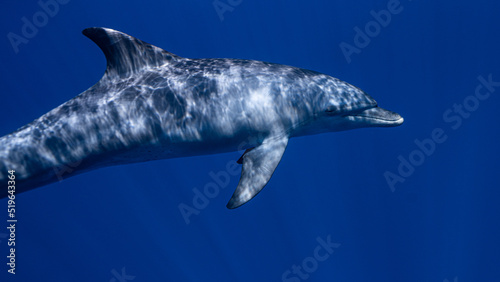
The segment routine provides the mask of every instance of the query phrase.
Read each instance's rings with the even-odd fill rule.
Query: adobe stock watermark
[[[78,160],[80,161],[73,162],[59,167],[54,167],[53,170],[59,182],[63,181],[64,179],[63,175],[64,176],[66,174],[71,174],[82,162],[82,160]]]
[[[443,282],[458,282],[458,277],[455,277],[453,280],[453,281],[446,279],[443,280]]]
[[[114,269],[111,270],[111,274],[113,275],[113,278],[110,279],[109,282],[123,282],[135,280],[136,276],[130,275],[126,273],[126,270],[124,266],[121,270],[121,273]]]
[[[45,27],[48,23],[50,18],[54,17],[59,13],[60,9],[60,5],[68,4],[71,0],[41,0],[37,2],[40,8],[41,9],[36,12],[29,18],[25,17],[25,16],[21,18],[22,24],[21,31],[20,35],[14,32],[10,32],[6,35],[16,55],[19,51],[19,46],[22,44],[26,44],[38,34],[39,29]]]
[[[236,7],[240,5],[243,1],[244,0],[214,0],[212,4],[221,22],[224,21],[224,14],[227,12],[233,12]]]
[[[395,192],[397,183],[402,183],[414,173],[417,167],[423,165],[427,158],[435,153],[438,144],[442,144],[448,140],[448,136],[445,129],[437,127],[431,131],[430,136],[421,140],[415,138],[414,142],[416,147],[408,154],[398,156],[399,163],[396,172],[388,171],[384,171],[384,176],[387,183],[392,192]],[[500,87],[500,81],[494,81],[490,73],[486,78],[481,75],[477,77],[478,83],[473,94],[465,97],[461,103],[454,103],[452,107],[445,110],[442,115],[443,121],[454,131],[458,130],[463,124],[464,120],[470,118],[472,113],[478,109],[481,103],[488,99],[495,92],[496,88]]]
[[[194,195],[192,201],[192,206],[181,202],[178,206],[180,212],[186,224],[190,224],[191,220],[190,219],[191,216],[199,214],[201,210],[205,209],[209,204],[211,199],[215,198],[219,195],[221,190],[227,187],[230,182],[231,176],[235,176],[239,174],[241,170],[235,160],[231,160],[226,165],[226,169],[215,173],[212,171],[209,172],[209,175],[212,180],[205,185],[202,192],[197,188],[193,188]]]
[[[294,264],[291,268],[282,273],[282,278],[281,276],[283,282],[298,282],[309,279],[311,274],[317,271],[320,262],[326,261],[341,244],[337,243],[333,243],[331,240],[331,235],[328,235],[324,241],[321,237],[317,237],[316,240],[318,244],[314,249],[312,255],[305,258],[302,261],[299,265]]]
[[[371,10],[370,14],[374,19],[365,24],[363,29],[357,26],[353,28],[355,33],[352,44],[343,41],[339,45],[340,48],[348,64],[351,63],[353,54],[360,54],[362,50],[370,44],[372,39],[376,37],[381,33],[382,29],[387,27],[391,22],[393,16],[401,13],[404,9],[399,0],[389,0],[385,9],[379,11]],[[407,0],[411,2],[413,0]]]

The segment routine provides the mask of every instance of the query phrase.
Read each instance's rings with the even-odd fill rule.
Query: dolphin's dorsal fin
[[[103,52],[107,60],[107,66],[106,75],[111,76],[117,75],[121,77],[128,76],[147,67],[158,67],[166,63],[177,60],[182,58],[160,48],[123,33],[115,30],[106,28],[93,27],[82,30],[82,33],[98,45]]]
[[[239,207],[253,198],[263,189],[270,179],[281,159],[288,143],[288,137],[283,136],[279,138],[270,138],[266,140],[260,145],[251,149],[247,149],[241,158],[242,170],[240,181],[235,191],[227,205],[228,208],[233,209]]]

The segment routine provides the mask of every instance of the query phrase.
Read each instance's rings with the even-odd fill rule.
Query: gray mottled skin
[[[7,183],[7,170],[16,170],[17,192],[23,192],[83,172],[106,166],[170,158],[219,153],[247,149],[241,160],[243,164],[242,177],[228,207],[235,208],[251,199],[266,185],[279,162],[290,137],[372,126],[398,126],[404,121],[395,113],[381,109],[372,98],[356,87],[324,74],[288,66],[249,60],[227,59],[192,59],[182,58],[120,32],[102,28],[89,28],[82,32],[103,50],[107,60],[107,70],[102,79],[86,91],[27,125],[0,139],[0,183]],[[7,189],[2,189],[1,196],[5,197]]]

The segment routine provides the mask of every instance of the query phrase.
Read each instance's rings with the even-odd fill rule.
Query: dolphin
[[[246,150],[238,161],[242,165],[241,179],[227,206],[231,209],[241,206],[258,194],[269,181],[284,153],[290,138],[300,136],[347,130],[366,127],[393,127],[403,124],[403,118],[397,113],[380,108],[374,99],[357,87],[325,74],[295,67],[253,60],[231,59],[191,59],[178,56],[121,32],[106,28],[91,27],[83,30],[83,34],[96,43],[106,56],[107,66],[104,76],[89,89],[14,132],[0,138],[0,184],[7,185],[11,170],[15,170],[16,194],[59,181],[67,177],[109,166],[173,158]],[[8,196],[7,187],[0,192],[2,198]]]

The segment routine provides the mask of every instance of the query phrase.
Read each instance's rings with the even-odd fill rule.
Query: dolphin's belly
[[[254,147],[260,144],[267,135],[264,131],[256,134],[252,129],[246,132],[237,132],[231,135],[226,135],[220,136],[208,133],[201,138],[184,140],[173,138],[166,136],[158,142],[138,144],[128,148],[114,152],[107,152],[102,155],[99,167],[113,165],[142,162],[165,159],[225,153],[243,150]]]

